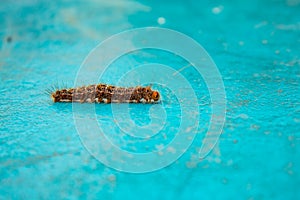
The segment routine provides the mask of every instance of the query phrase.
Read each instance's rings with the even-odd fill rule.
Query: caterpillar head
[[[154,101],[158,101],[160,97],[160,95],[157,91],[153,91],[151,97]]]

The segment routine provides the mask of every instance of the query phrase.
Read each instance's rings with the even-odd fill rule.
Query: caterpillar
[[[144,87],[140,86],[127,88],[104,84],[93,84],[95,85],[82,86],[82,87],[57,90],[51,93],[51,97],[54,103],[61,102],[68,102],[91,103],[140,103],[144,102],[147,103],[156,102],[159,100],[160,96],[159,92],[151,89],[151,86]]]

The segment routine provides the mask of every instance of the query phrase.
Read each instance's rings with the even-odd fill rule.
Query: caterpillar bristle
[[[53,94],[52,93],[51,89],[45,89],[44,94],[49,95]]]
[[[143,86],[131,87],[127,88],[104,84],[94,84],[92,85],[83,86],[75,88],[53,89],[51,93],[51,97],[54,103],[59,102],[68,102],[91,103],[149,103],[158,102],[160,98],[159,92],[151,89],[151,86],[141,87]]]

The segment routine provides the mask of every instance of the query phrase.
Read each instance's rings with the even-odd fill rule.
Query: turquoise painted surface
[[[0,6],[0,35],[1,41],[0,72],[0,199],[38,198],[53,199],[58,198],[75,199],[79,198],[124,199],[156,198],[161,199],[298,199],[300,195],[298,189],[300,182],[299,174],[300,164],[300,99],[300,62],[299,58],[300,30],[300,4],[299,0],[275,1],[184,1],[180,2],[168,1],[60,1],[56,2],[48,1],[39,2],[26,0],[22,2],[3,1]],[[227,117],[223,133],[217,145],[208,157],[200,162],[197,158],[197,151],[201,143],[201,133],[205,131],[210,111],[208,91],[203,90],[202,108],[204,114],[203,128],[199,130],[199,136],[188,151],[174,164],[157,172],[137,175],[118,172],[106,167],[89,155],[82,145],[75,129],[71,104],[53,105],[48,96],[43,94],[46,89],[53,85],[72,85],[81,63],[90,50],[107,37],[120,31],[145,26],[156,26],[169,28],[185,33],[203,45],[216,63],[223,77],[228,102]],[[158,58],[154,56],[143,57],[143,51],[139,56],[131,54],[130,62],[137,63],[154,61]],[[185,61],[177,60],[161,53],[159,62],[182,65]],[[144,116],[137,107],[133,107],[137,123],[143,123]],[[99,112],[108,117],[110,110],[100,105]],[[166,18],[164,24],[158,24],[158,17]],[[190,71],[184,71],[187,77]]]

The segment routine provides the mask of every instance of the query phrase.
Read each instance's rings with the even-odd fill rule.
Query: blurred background
[[[192,0],[180,1],[134,0],[38,1],[34,0],[14,1],[2,0],[0,6],[0,185],[0,199],[54,199],[58,198],[75,199],[209,199],[299,199],[300,171],[300,43],[300,0],[250,0],[200,1]],[[90,155],[81,144],[74,125],[71,105],[54,105],[44,91],[54,85],[72,85],[77,72],[86,55],[98,44],[111,35],[133,28],[145,27],[147,26],[170,28],[183,33],[193,38],[205,48],[217,65],[224,81],[227,98],[227,116],[223,133],[216,147],[206,159],[199,161],[197,152],[201,144],[194,142],[189,151],[172,165],[156,172],[136,175],[119,172],[106,167]],[[209,95],[205,94],[203,102],[209,112]],[[176,62],[166,56],[162,56],[166,63]]]

